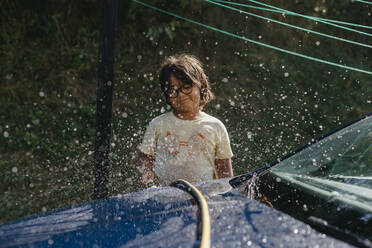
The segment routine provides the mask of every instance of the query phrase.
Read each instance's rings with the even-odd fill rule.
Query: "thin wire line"
[[[261,5],[278,10],[285,11],[289,13],[294,14],[298,16],[306,18],[317,21],[323,23],[333,26],[343,29],[361,34],[367,35],[372,37],[372,34],[364,32],[354,29],[346,27],[332,23],[325,21],[319,19],[314,17],[304,15],[296,13],[296,12],[289,11],[273,6],[258,2],[254,0],[245,0],[248,1]]]
[[[369,48],[372,48],[372,45],[370,45],[363,43],[358,42],[342,38],[315,31],[297,26],[289,24],[283,22],[268,18],[258,15],[248,12],[232,7],[219,3],[216,2],[212,0],[205,0],[205,1],[222,7],[236,11],[240,13],[242,13],[266,20],[276,23],[286,26],[301,30],[307,32],[315,34],[329,38],[353,44],[358,45]]]
[[[228,4],[244,7],[262,10],[272,12],[281,14],[285,14],[295,16],[297,16],[302,17],[296,13],[292,13],[286,10],[281,11],[269,8],[259,7],[251,5],[233,2],[231,2],[223,0],[214,0],[212,1]],[[307,19],[312,18],[319,19],[317,20],[322,20],[328,22],[338,23],[340,24],[358,27],[369,29],[372,29],[372,26],[366,26],[364,25],[347,22],[318,17],[303,15],[304,19],[306,17]]]
[[[355,2],[359,2],[368,4],[372,4],[372,2],[361,0],[354,0]]]
[[[312,17],[314,18],[328,22],[338,23],[340,24],[352,26],[368,29],[372,29],[372,26],[369,26],[358,24],[346,22],[335,20],[325,18],[317,17]],[[309,17],[311,17],[310,15]]]
[[[318,62],[339,67],[344,69],[351,70],[355,71],[372,75],[372,72],[361,69],[340,64],[328,61],[313,57],[294,52],[284,49],[266,44],[264,43],[249,39],[245,37],[241,36],[210,26],[178,15],[167,11],[156,7],[146,3],[144,3],[138,0],[131,0],[133,1],[144,6],[155,10],[168,15],[173,16],[182,20],[201,26],[212,30],[218,32],[228,35],[232,37],[240,39],[259,45],[289,54],[293,55]]]

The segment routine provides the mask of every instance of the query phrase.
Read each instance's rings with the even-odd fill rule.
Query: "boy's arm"
[[[216,178],[222,178],[231,177],[233,176],[233,172],[232,167],[231,158],[227,158],[229,159],[216,159],[215,162],[215,166]]]
[[[136,164],[136,167],[139,173],[140,177],[140,183],[142,187],[149,187],[148,183],[153,183],[155,179],[155,175],[152,169],[154,161],[154,156],[148,155],[144,153],[140,152],[139,158]]]

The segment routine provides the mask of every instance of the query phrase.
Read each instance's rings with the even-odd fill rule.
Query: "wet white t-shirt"
[[[149,124],[139,149],[144,153],[155,157],[155,161],[153,167],[155,173],[163,185],[167,185],[172,182],[178,179],[185,179],[191,182],[198,182],[213,179],[215,159],[227,159],[233,156],[227,131],[225,127],[221,121],[203,112],[200,112],[199,118],[195,120],[182,120],[176,117],[172,112],[168,112],[153,119]]]

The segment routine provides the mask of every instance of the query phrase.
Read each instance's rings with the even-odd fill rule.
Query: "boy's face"
[[[195,84],[191,85],[185,84],[181,81],[176,78],[171,74],[170,79],[170,93],[172,97],[169,97],[171,105],[175,111],[181,114],[188,114],[197,113],[200,108],[200,90]]]

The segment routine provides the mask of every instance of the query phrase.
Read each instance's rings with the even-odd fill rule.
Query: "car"
[[[151,188],[137,192],[109,197],[102,199],[58,209],[8,222],[0,225],[0,247],[196,247],[354,247],[371,247],[372,205],[372,118],[370,113],[361,118],[310,143],[257,170],[233,178],[217,179],[193,185],[181,179],[166,187]]]
[[[237,186],[243,181],[250,181],[249,192],[257,198],[265,198],[274,208],[290,215],[312,226],[316,229],[357,246],[372,247],[372,118],[370,113],[361,118],[322,137],[309,143],[297,150],[288,154],[281,159],[257,171],[233,179],[230,183]]]
[[[198,236],[198,226],[200,222],[198,215],[198,208],[187,192],[173,187],[162,187],[149,189],[139,192],[117,196],[56,210],[4,224],[0,228],[0,241],[1,247],[193,247],[201,245],[201,240]],[[288,215],[248,198],[240,192],[234,191],[227,180],[221,179],[207,182],[196,185],[207,201],[210,215],[211,229],[210,242],[213,247],[314,247],[351,247],[351,246],[314,230],[308,225]]]

